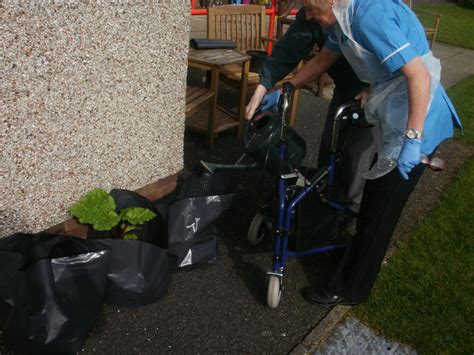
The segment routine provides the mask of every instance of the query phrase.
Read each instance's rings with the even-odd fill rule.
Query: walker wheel
[[[275,275],[269,275],[268,277],[267,294],[267,305],[271,308],[277,308],[280,302],[281,296],[282,285],[281,284],[281,278]]]
[[[247,236],[247,240],[250,245],[255,246],[259,244],[263,239],[265,235],[267,226],[266,224],[266,220],[263,214],[259,212],[254,217],[251,222],[249,227]]]

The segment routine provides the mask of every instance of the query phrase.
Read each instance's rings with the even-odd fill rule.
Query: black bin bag
[[[217,220],[230,206],[233,197],[233,193],[226,193],[223,177],[219,174],[205,174],[200,176],[194,175],[184,183],[178,192],[161,200],[156,201],[155,205],[162,215],[166,215],[168,220],[169,250],[170,262],[172,270],[177,270],[194,265],[213,263],[217,259],[218,247],[218,232],[215,224]]]
[[[133,240],[94,240],[95,245],[100,246],[110,247],[112,251],[111,261],[107,277],[107,284],[104,302],[114,304],[132,306],[139,306],[151,303],[156,301],[164,296],[168,290],[171,278],[169,262],[168,251],[152,244]]]
[[[12,350],[31,353],[69,353],[81,351],[83,343],[99,316],[105,289],[107,271],[110,260],[110,248],[106,246],[96,246],[93,242],[69,236],[64,236],[42,233],[36,235],[20,233],[0,240],[0,297],[3,311],[1,320],[5,342]]]
[[[148,304],[156,301],[165,295],[170,283],[170,276],[169,259],[167,251],[168,243],[168,234],[167,221],[150,200],[133,191],[121,189],[113,189],[109,194],[114,198],[117,213],[126,208],[136,207],[147,208],[155,213],[156,217],[134,229],[132,233],[137,236],[139,240],[131,240],[111,239],[112,235],[110,231],[100,232],[89,228],[87,237],[92,239],[100,245],[105,245],[111,248],[112,252],[110,267],[108,272],[105,302],[112,304],[131,306],[139,306]]]

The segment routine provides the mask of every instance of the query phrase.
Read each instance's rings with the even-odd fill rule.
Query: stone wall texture
[[[1,199],[0,212],[0,237],[15,232],[37,232],[61,222],[70,217],[66,209],[91,188],[125,188],[133,190],[175,173],[183,168],[183,146],[186,73],[190,20],[189,0],[81,0],[4,0],[0,5],[0,29],[2,46],[0,74],[0,92],[2,125],[0,147],[2,156],[0,168]]]

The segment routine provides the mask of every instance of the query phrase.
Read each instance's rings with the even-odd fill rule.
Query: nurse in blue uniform
[[[303,295],[308,302],[328,305],[361,303],[368,299],[401,212],[426,166],[420,162],[425,158],[431,156],[442,141],[453,136],[453,126],[462,127],[452,104],[440,82],[441,67],[439,60],[434,57],[429,48],[423,28],[413,12],[400,0],[300,0],[302,4],[315,20],[331,29],[331,33],[321,53],[306,64],[290,81],[297,89],[322,74],[342,55],[347,59],[360,80],[370,84],[370,89],[361,95],[367,119],[374,125],[375,156],[372,164],[366,167],[364,176],[367,180],[361,204],[356,236],[352,240],[336,272],[326,286],[303,289]]]

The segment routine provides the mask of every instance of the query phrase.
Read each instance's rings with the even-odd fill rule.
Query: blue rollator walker
[[[304,158],[306,146],[303,139],[291,128],[287,126],[287,121],[291,94],[295,87],[289,83],[284,82],[278,112],[273,120],[255,115],[260,119],[247,125],[243,139],[245,154],[234,164],[214,164],[206,162],[200,162],[210,173],[219,170],[251,170],[259,168],[258,162],[271,174],[278,175],[277,212],[272,214],[268,206],[264,206],[254,217],[249,227],[247,239],[250,244],[255,245],[262,241],[265,235],[273,235],[273,262],[271,271],[267,272],[267,303],[270,308],[276,308],[280,303],[283,281],[283,274],[287,258],[311,255],[345,247],[346,243],[333,236],[314,247],[307,247],[308,243],[298,243],[298,237],[302,232],[297,229],[309,225],[301,221],[300,215],[309,214],[309,219],[316,220],[306,208],[313,205],[321,205],[319,211],[331,210],[333,215],[328,218],[337,221],[337,215],[357,216],[353,211],[328,198],[325,193],[334,181],[334,172],[339,159],[340,144],[339,139],[342,127],[348,124],[359,124],[363,119],[363,113],[357,100],[352,100],[339,107],[333,120],[331,148],[331,153],[328,166],[319,167],[310,177],[306,177],[300,172],[307,169],[297,167]],[[321,238],[318,228],[309,227],[310,238],[314,241]],[[246,155],[250,155],[256,162],[250,165],[240,164]],[[258,149],[253,149],[253,141],[260,134]],[[252,125],[255,131],[253,137],[249,138]],[[332,228],[330,233],[337,234],[337,229]]]

